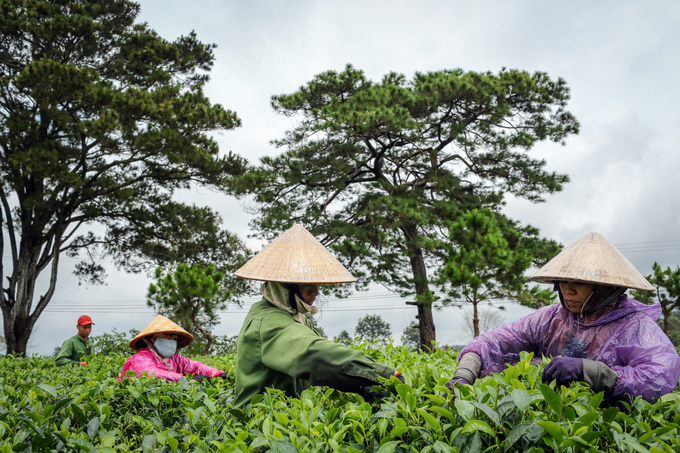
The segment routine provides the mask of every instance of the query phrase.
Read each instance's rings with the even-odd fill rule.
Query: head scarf
[[[284,283],[267,281],[262,285],[261,290],[262,295],[268,302],[290,314],[294,320],[304,325],[308,325],[307,320],[307,313],[312,314],[316,314],[318,309],[304,302],[298,295],[297,285]],[[293,297],[290,296],[292,291]]]

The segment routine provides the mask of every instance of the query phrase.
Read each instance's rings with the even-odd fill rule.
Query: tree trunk
[[[40,260],[41,248],[39,241],[22,237],[20,249],[17,258],[13,260],[13,267],[12,274],[7,278],[8,282],[7,287],[3,287],[0,302],[2,309],[7,355],[25,356],[28,342],[35,324],[52,297],[56,287],[59,258],[58,252],[61,242],[58,236],[45,247],[52,250],[52,254],[43,252]],[[35,287],[38,276],[47,266],[51,266],[48,290],[39,298],[34,310]]]
[[[670,314],[670,310],[662,304],[663,320],[663,331],[666,335],[668,331],[668,319]]]
[[[418,315],[421,350],[424,352],[433,352],[436,339],[435,326],[432,314],[432,304],[434,301],[433,295],[429,289],[427,271],[424,260],[422,248],[418,244],[417,226],[405,224],[400,227],[404,233],[409,254],[410,261],[414,279]]]
[[[17,355],[22,357],[26,355],[27,345],[32,331],[33,325],[30,321],[22,316],[17,316],[17,313],[12,310],[7,310],[3,308],[4,329],[6,346],[6,355]]]
[[[192,316],[191,320],[193,324],[201,333],[206,339],[207,341],[203,354],[204,356],[208,356],[209,354],[209,350],[213,341],[213,336],[207,331],[200,326],[195,317],[196,316]]]
[[[478,337],[480,335],[479,328],[479,324],[478,307],[477,309],[478,302],[473,302],[473,320],[474,338]]]
[[[424,352],[434,352],[434,347],[433,345],[436,339],[435,328],[432,313],[431,303],[425,304],[417,303],[418,313],[417,317],[419,322],[419,327],[421,350]]]

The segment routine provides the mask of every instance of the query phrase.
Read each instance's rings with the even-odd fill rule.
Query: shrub
[[[315,386],[293,399],[274,389],[256,397],[242,410],[233,408],[235,353],[201,359],[205,364],[227,371],[229,378],[200,383],[186,378],[175,384],[149,378],[116,380],[126,357],[115,353],[109,361],[100,355],[89,360],[90,367],[56,367],[53,358],[0,357],[0,452],[156,452],[160,453],[250,451],[295,452],[417,452],[424,453],[525,451],[530,452],[668,452],[680,450],[680,394],[674,392],[651,404],[638,398],[626,411],[606,405],[602,394],[594,394],[585,383],[573,383],[569,388],[540,383],[543,363],[531,365],[532,354],[523,354],[518,365],[455,390],[454,400],[445,386],[457,367],[454,355],[440,347],[431,354],[412,353],[403,347],[372,348],[372,344],[351,344],[347,347],[363,350],[375,359],[394,366],[406,376],[406,385],[393,378],[375,388],[389,395],[373,405],[366,403],[360,396]]]

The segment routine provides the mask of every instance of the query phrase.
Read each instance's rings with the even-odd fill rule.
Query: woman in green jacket
[[[263,393],[267,387],[283,390],[288,396],[296,397],[311,385],[328,386],[341,391],[358,393],[371,403],[380,395],[372,391],[372,386],[378,383],[378,375],[387,378],[394,375],[403,382],[404,378],[393,367],[374,361],[363,353],[326,339],[313,329],[307,316],[318,312],[313,304],[318,294],[318,283],[343,283],[357,281],[308,231],[298,224],[288,230],[259,253],[234,274],[240,277],[265,281],[261,288],[262,300],[252,306],[239,333],[237,351],[235,407],[245,407],[255,395]]]

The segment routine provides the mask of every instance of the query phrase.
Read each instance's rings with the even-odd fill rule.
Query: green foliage
[[[348,331],[346,330],[342,330],[340,334],[336,337],[334,337],[334,341],[340,343],[347,345],[351,344],[353,340]]]
[[[120,356],[129,357],[134,351],[129,346],[130,341],[140,332],[136,329],[131,329],[127,332],[119,332],[114,328],[111,333],[106,332],[102,334],[90,337],[90,339],[93,343],[93,346],[96,356]]]
[[[274,144],[285,149],[280,156],[263,158],[261,165],[237,180],[240,194],[253,194],[258,207],[254,226],[263,237],[271,238],[296,222],[304,222],[306,228],[339,256],[357,278],[360,286],[377,281],[406,297],[414,295],[418,304],[422,346],[427,347],[435,340],[431,306],[433,299],[427,269],[437,268],[442,262],[437,252],[446,240],[448,225],[470,208],[502,205],[504,192],[533,201],[542,201],[544,194],[560,191],[568,176],[546,171],[544,160],[530,158],[527,152],[537,141],[548,140],[559,142],[579,130],[577,121],[565,108],[570,93],[563,79],[552,80],[545,74],[503,69],[498,74],[467,72],[457,69],[415,74],[412,81],[397,73],[387,73],[379,83],[368,80],[363,72],[348,65],[343,72],[328,71],[318,75],[293,94],[274,96],[271,103],[278,113],[297,118],[297,126]],[[518,228],[527,239],[536,237],[537,229]]]
[[[235,113],[209,101],[203,91],[213,64],[213,45],[199,42],[194,32],[170,42],[160,37],[145,24],[136,21],[140,6],[128,0],[95,1],[91,0],[8,0],[0,3],[0,99],[0,225],[8,240],[0,241],[0,253],[12,257],[11,274],[2,269],[0,299],[6,326],[13,327],[5,332],[8,351],[24,354],[30,332],[54,293],[60,254],[86,257],[76,267],[76,274],[91,283],[102,283],[106,275],[100,256],[111,255],[116,266],[136,273],[152,262],[163,264],[205,252],[206,245],[227,243],[230,239],[218,232],[221,219],[209,209],[187,205],[171,200],[175,191],[197,185],[224,192],[226,179],[245,170],[245,160],[230,153],[220,155],[213,133],[238,127],[241,122]],[[36,292],[35,283],[44,269],[49,273],[49,282],[43,294]]]
[[[324,387],[314,387],[293,399],[274,389],[256,398],[242,410],[233,410],[235,355],[202,358],[205,364],[227,371],[229,379],[202,383],[184,379],[177,383],[145,378],[116,381],[125,359],[117,355],[109,362],[98,356],[88,361],[91,367],[55,367],[53,358],[0,357],[0,451],[193,452],[260,451],[309,452],[505,452],[509,451],[546,452],[667,452],[680,450],[680,393],[674,392],[651,404],[638,398],[627,412],[607,405],[602,394],[595,394],[583,383],[573,383],[569,388],[540,383],[541,361],[523,352],[521,361],[515,366],[456,390],[454,400],[444,386],[456,369],[455,356],[439,348],[432,354],[421,354],[388,345],[380,351],[353,344],[377,360],[395,367],[405,375],[406,385],[393,378],[381,385],[388,396],[372,406],[356,394],[346,394]]]
[[[236,348],[238,337],[237,335],[232,336],[226,335],[214,335],[208,353],[209,355],[214,357],[224,355],[232,354],[236,352]],[[195,337],[194,343],[180,350],[180,354],[187,356],[205,356],[207,341],[200,337]]]
[[[366,317],[360,318],[355,329],[355,336],[360,340],[361,340],[378,345],[383,345],[387,344],[392,333],[390,324],[383,320],[380,315],[366,315]]]
[[[635,299],[647,304],[655,303],[655,298],[661,305],[663,316],[662,325],[663,331],[669,334],[675,330],[680,330],[679,328],[669,330],[670,322],[680,305],[680,266],[673,270],[669,267],[664,270],[656,261],[653,265],[653,273],[645,278],[655,287],[655,291],[651,292],[647,291],[632,290],[631,294]]]
[[[401,344],[411,350],[416,351],[420,349],[420,341],[419,326],[416,321],[412,321],[404,330],[401,337]]]
[[[173,272],[164,273],[161,267],[156,268],[156,283],[151,283],[148,290],[147,303],[159,312],[175,322],[194,335],[200,333],[205,339],[204,355],[208,355],[213,338],[210,330],[219,322],[218,310],[224,309],[231,295],[230,291],[222,291],[223,273],[217,271],[215,266],[211,263],[206,266],[195,263],[190,266],[184,263],[179,263]]]
[[[502,223],[497,220],[499,215],[487,208],[470,210],[460,216],[449,228],[450,241],[445,247],[446,259],[445,265],[440,269],[437,281],[448,293],[448,298],[444,300],[444,304],[455,304],[468,303],[473,305],[474,338],[480,334],[477,306],[480,302],[491,301],[518,301],[535,308],[552,303],[555,296],[550,289],[542,289],[530,284],[524,273],[535,261],[530,246],[519,231],[506,222]]]

